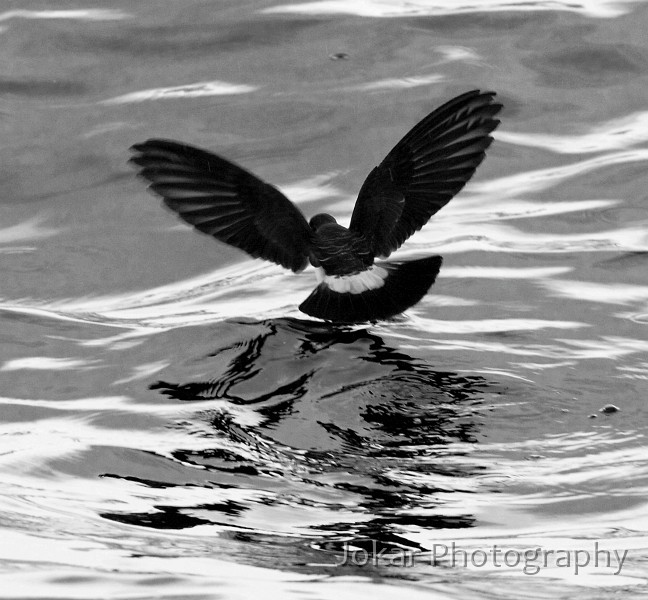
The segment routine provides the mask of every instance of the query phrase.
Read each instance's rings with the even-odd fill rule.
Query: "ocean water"
[[[520,2],[485,0],[467,3],[446,0],[264,1],[27,2],[6,4],[1,14],[0,144],[0,597],[7,598],[294,598],[616,598],[648,595],[648,92],[648,5],[640,1]],[[420,304],[392,321],[367,326],[336,327],[308,319],[295,308],[316,284],[312,269],[296,276],[197,234],[166,211],[126,164],[129,146],[150,137],[166,137],[205,147],[241,164],[282,189],[308,216],[327,210],[346,224],[363,179],[412,125],[448,98],[474,88],[495,90],[504,106],[495,142],[472,182],[393,257],[405,259],[440,253],[445,261],[436,284]]]

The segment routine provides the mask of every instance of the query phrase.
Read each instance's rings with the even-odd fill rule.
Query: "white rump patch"
[[[369,290],[377,289],[383,286],[388,274],[387,269],[374,265],[372,265],[369,269],[355,274],[343,276],[335,276],[327,275],[321,267],[315,268],[318,283],[324,283],[333,291],[339,293],[346,293],[359,294]]]

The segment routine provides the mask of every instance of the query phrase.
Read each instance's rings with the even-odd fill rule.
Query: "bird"
[[[491,134],[500,122],[496,116],[502,108],[491,91],[472,90],[453,98],[431,112],[413,127],[369,174],[361,187],[347,228],[327,213],[316,214],[308,222],[303,214],[281,191],[236,164],[209,151],[173,140],[155,138],[133,145],[130,161],[153,193],[161,197],[165,205],[196,229],[248,254],[280,265],[296,273],[311,265],[315,267],[318,285],[298,307],[306,315],[334,323],[347,324],[375,322],[392,318],[419,302],[434,283],[442,264],[442,256],[430,256],[408,261],[384,261],[462,189],[485,158],[485,152],[493,140]]]

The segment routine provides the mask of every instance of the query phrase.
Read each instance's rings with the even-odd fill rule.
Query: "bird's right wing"
[[[199,230],[246,252],[253,257],[266,259],[297,272],[307,266],[311,236],[310,227],[299,209],[278,190],[235,164],[204,150],[169,140],[151,139],[130,148],[136,154],[129,161],[141,168],[138,174],[150,183],[149,188],[163,198],[164,203],[184,220]]]
[[[401,245],[412,234],[423,227],[430,217],[449,202],[465,185],[484,158],[486,150],[493,140],[490,134],[500,122],[494,117],[503,106],[493,102],[495,93],[475,90],[456,97],[432,112],[409,131],[380,164],[369,174],[360,191],[349,226],[352,231],[362,234],[369,244],[375,256],[387,256]]]

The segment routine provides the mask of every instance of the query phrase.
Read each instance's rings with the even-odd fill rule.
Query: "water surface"
[[[638,2],[525,3],[499,2],[186,2],[38,5],[30,2],[0,14],[5,61],[0,80],[2,111],[0,255],[1,390],[0,442],[1,596],[15,598],[247,598],[254,594],[285,598],[584,598],[647,594],[648,535],[646,444],[648,380],[648,132],[647,6]],[[150,137],[166,137],[213,149],[280,187],[309,216],[326,210],[347,223],[362,180],[411,126],[444,100],[473,88],[496,90],[505,107],[495,142],[472,182],[394,257],[445,256],[436,285],[419,305],[389,323],[341,328],[308,319],[295,308],[316,284],[312,270],[295,276],[190,231],[148,194],[126,164],[129,146]],[[454,544],[469,558],[467,567],[442,554]]]

